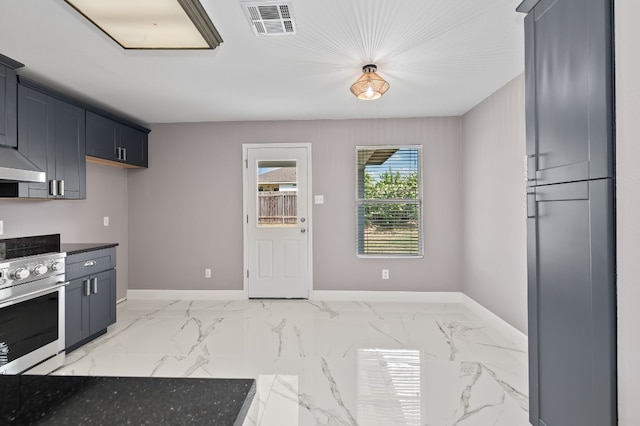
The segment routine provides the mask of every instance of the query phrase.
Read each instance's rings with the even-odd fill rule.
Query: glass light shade
[[[377,67],[371,64],[363,66],[363,75],[359,77],[357,81],[350,87],[351,92],[357,97],[362,100],[374,100],[380,98],[390,87],[389,83],[386,81],[376,73]]]
[[[106,1],[86,0],[64,0],[124,48],[129,49],[213,49],[223,41],[198,0],[110,0]]]

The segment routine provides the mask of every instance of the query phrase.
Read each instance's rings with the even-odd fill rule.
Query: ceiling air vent
[[[241,3],[246,16],[248,18],[253,30],[256,35],[291,35],[296,34],[296,26],[293,20],[293,16],[291,3],[285,2],[264,1],[260,2],[245,2]]]

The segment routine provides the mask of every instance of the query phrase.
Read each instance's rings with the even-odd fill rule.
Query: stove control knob
[[[42,275],[48,272],[48,268],[44,265],[42,264],[38,264],[34,267],[33,272],[33,274],[36,276]]]
[[[52,263],[50,269],[55,272],[60,271],[64,268],[64,264],[61,262],[57,261]]]
[[[27,269],[23,268],[19,268],[14,271],[13,275],[16,280],[21,280],[26,278],[29,277],[30,273]]]

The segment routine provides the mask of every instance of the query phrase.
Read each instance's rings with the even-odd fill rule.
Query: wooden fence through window
[[[258,223],[262,225],[275,224],[297,224],[297,192],[293,191],[264,191],[258,193]]]

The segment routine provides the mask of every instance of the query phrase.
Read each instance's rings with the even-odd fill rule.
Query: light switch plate
[[[3,235],[4,231],[3,222],[4,221],[0,220],[0,235]]]
[[[315,195],[315,204],[324,204],[324,199],[323,195]]]
[[[105,227],[109,226],[109,218],[110,217],[106,216],[103,218],[103,222]]]

